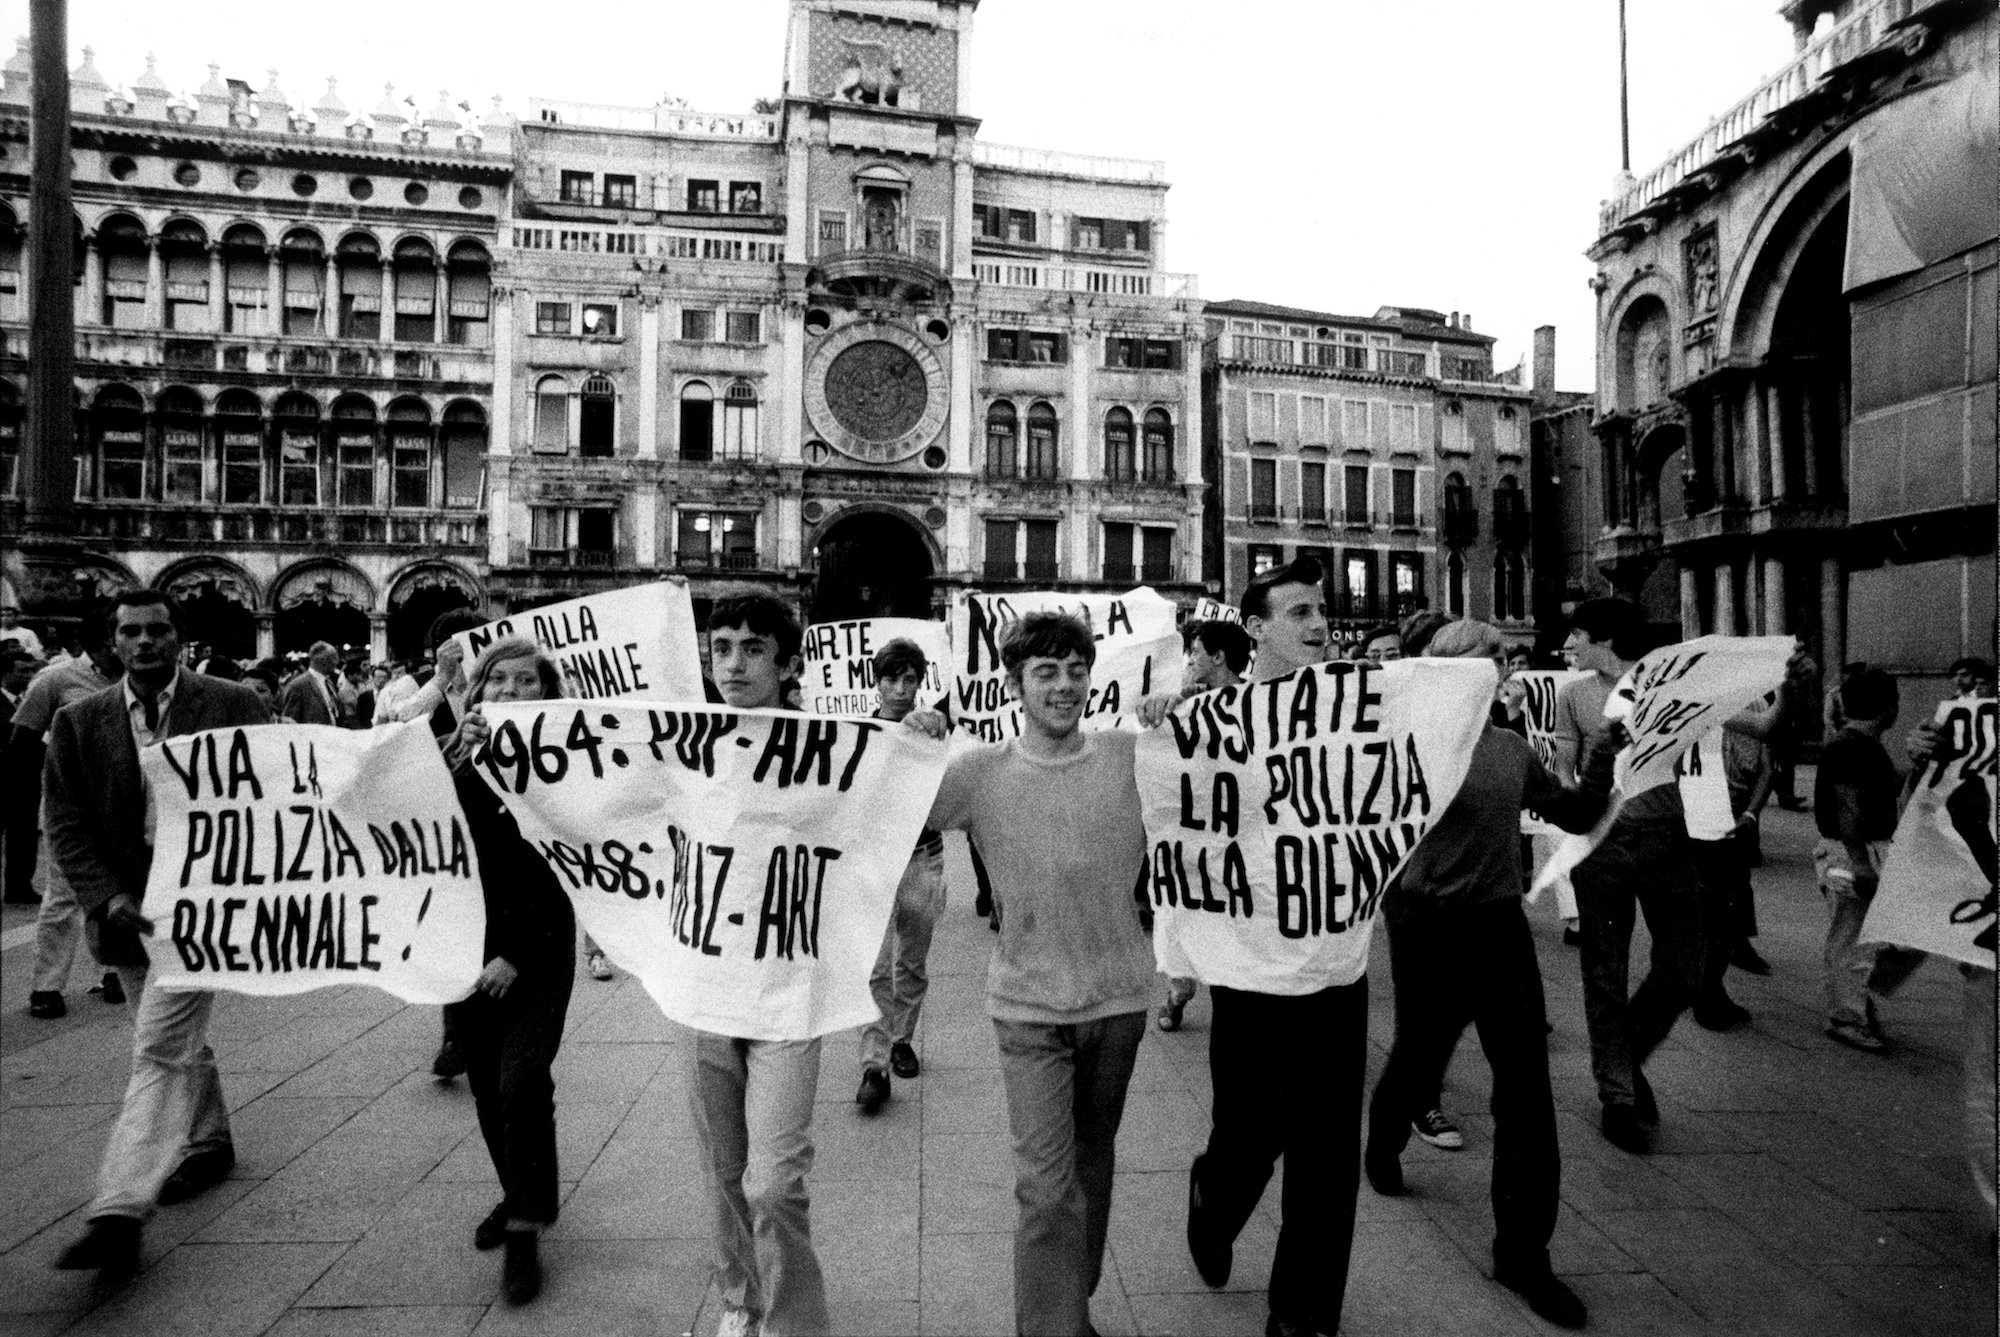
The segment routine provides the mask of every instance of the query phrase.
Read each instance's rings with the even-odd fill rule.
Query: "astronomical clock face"
[[[862,321],[826,335],[810,352],[805,380],[806,408],[816,431],[840,453],[870,463],[892,463],[913,457],[931,443],[945,424],[949,391],[945,371],[931,347],[915,333],[884,322]]]

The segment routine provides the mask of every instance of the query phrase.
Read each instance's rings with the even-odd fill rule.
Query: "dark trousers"
[[[524,970],[504,997],[495,999],[481,992],[446,1008],[451,1030],[464,1056],[481,1132],[501,1183],[506,1214],[512,1220],[548,1225],[556,1219],[559,1195],[552,1066],[560,1045],[574,976],[574,960],[568,957]]]
[[[1580,918],[1580,962],[1594,1078],[1603,1104],[1634,1104],[1640,1068],[1700,990],[1708,954],[1700,883],[1694,870],[1692,844],[1678,831],[1617,832],[1571,874]],[[1653,942],[1647,977],[1628,995],[1630,943],[1637,912],[1643,912]]]
[[[1369,1107],[1368,1153],[1384,1158],[1399,1154],[1410,1138],[1412,1120],[1432,1107],[1444,1071],[1464,1027],[1474,1026],[1493,1073],[1491,1109],[1495,1126],[1491,1190],[1495,1227],[1494,1258],[1503,1267],[1540,1271],[1548,1267],[1547,1248],[1557,1215],[1560,1161],[1547,1055],[1544,1000],[1533,940],[1520,899],[1513,898],[1459,909],[1434,910],[1388,920],[1395,1008],[1395,1038]]]
[[[1214,987],[1210,1055],[1213,1094],[1212,1131],[1206,1150],[1193,1164],[1193,1181],[1217,1231],[1233,1240],[1253,1212],[1280,1156],[1284,1158],[1280,1232],[1268,1290],[1271,1313],[1324,1334],[1338,1331],[1351,1252],[1359,1176],[1359,1142],[1366,1053],[1367,980],[1299,996],[1282,996]]]
[[[1718,1001],[1724,996],[1723,979],[1736,947],[1757,934],[1750,857],[1754,835],[1743,828],[1718,841],[1692,841],[1697,875],[1700,880],[1707,953],[1699,997],[1701,1001]]]
[[[0,806],[6,810],[0,818],[0,837],[4,837],[4,900],[16,903],[33,903],[40,899],[32,885],[38,854],[39,778],[16,758],[9,758],[6,763],[9,770],[17,772],[8,776],[8,800]]]

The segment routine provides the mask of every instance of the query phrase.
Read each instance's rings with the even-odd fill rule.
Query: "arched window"
[[[615,418],[616,400],[614,383],[607,376],[596,374],[586,378],[581,386],[578,428],[578,452],[583,457],[609,458],[615,453]]]
[[[268,328],[264,313],[269,307],[269,259],[264,233],[250,224],[239,224],[226,229],[221,242],[225,291],[223,295],[223,329],[235,333],[265,333]]]
[[[344,338],[379,340],[382,328],[383,282],[380,247],[373,236],[362,232],[352,232],[343,237],[336,247],[339,286],[338,335]]]
[[[1058,422],[1055,410],[1047,401],[1036,401],[1030,406],[1027,422],[1027,446],[1024,476],[1031,479],[1053,480],[1059,477]]]
[[[344,508],[374,508],[378,491],[376,472],[376,411],[372,402],[360,394],[348,394],[335,401],[331,411],[332,431],[338,476],[337,504]]]
[[[24,413],[21,393],[14,383],[0,379],[0,497],[17,495],[19,455]]]
[[[261,404],[253,395],[243,389],[229,389],[218,395],[215,407],[215,427],[222,464],[222,500],[226,505],[259,505],[265,502],[265,458]]]
[[[1016,477],[1018,473],[1018,417],[1014,406],[1009,401],[999,400],[990,405],[987,414],[987,473],[989,477],[1002,478]]]
[[[444,468],[444,506],[455,508],[476,508],[482,504],[488,433],[487,415],[479,403],[458,399],[445,407],[440,437]]]
[[[171,386],[161,391],[155,401],[155,424],[160,446],[161,500],[200,503],[206,499],[204,481],[203,401],[200,395],[185,386]]]
[[[710,385],[701,381],[691,381],[683,389],[680,400],[679,421],[679,455],[683,461],[708,462],[714,457],[714,397]]]
[[[394,289],[394,337],[397,342],[431,343],[438,340],[435,305],[438,283],[438,266],[435,251],[429,242],[421,238],[408,237],[396,243],[393,255]]]
[[[98,458],[98,496],[107,500],[139,500],[146,495],[146,462],[143,403],[137,391],[124,384],[103,386],[93,401],[92,418]]]
[[[1136,478],[1133,423],[1132,414],[1122,407],[1115,407],[1108,411],[1105,420],[1105,475],[1107,479],[1129,481]]]
[[[445,341],[453,345],[483,347],[490,343],[489,320],[491,260],[487,250],[476,241],[460,240],[449,247],[446,263],[448,307]]]
[[[414,397],[404,397],[391,403],[387,411],[392,471],[391,505],[395,507],[421,509],[432,505],[432,437],[430,410],[423,401]]]
[[[1174,430],[1171,418],[1164,409],[1154,408],[1147,411],[1144,418],[1144,447],[1142,461],[1142,477],[1149,482],[1170,482],[1174,476]]]
[[[1499,619],[1521,620],[1525,617],[1524,562],[1519,551],[1504,550],[1495,554],[1493,579],[1494,599],[1494,618]]]
[[[1493,495],[1495,540],[1502,545],[1517,547],[1527,541],[1527,518],[1524,495],[1517,479],[1512,474],[1504,474],[1496,482]]]
[[[101,322],[114,328],[133,329],[145,327],[148,280],[147,234],[139,220],[128,214],[116,214],[102,221],[97,230],[97,244],[100,254],[104,285],[100,313]]]
[[[279,500],[281,505],[320,507],[323,492],[319,405],[311,396],[298,392],[289,392],[280,396],[274,407],[279,463]]]
[[[1453,617],[1463,617],[1465,613],[1465,564],[1462,552],[1454,548],[1448,554],[1446,563],[1447,610]]]
[[[288,336],[309,336],[323,333],[320,322],[325,299],[326,266],[323,242],[316,232],[303,228],[295,228],[285,234],[279,248],[282,285],[282,330]]]
[[[1447,475],[1443,489],[1443,515],[1444,537],[1447,544],[1460,545],[1473,541],[1477,535],[1477,523],[1476,510],[1472,491],[1463,475],[1455,471]]]
[[[755,390],[749,383],[738,381],[728,386],[724,401],[721,458],[737,460],[754,460],[758,454],[758,402]]]
[[[561,375],[546,375],[536,382],[534,394],[534,422],[532,446],[535,453],[566,453],[569,442],[569,393],[567,381]]]
[[[25,318],[25,292],[22,285],[22,277],[25,231],[20,225],[12,209],[0,202],[0,318],[19,320]]]
[[[163,309],[165,328],[176,331],[202,332],[211,330],[207,234],[200,224],[188,219],[174,219],[162,228],[158,242],[165,288]]]

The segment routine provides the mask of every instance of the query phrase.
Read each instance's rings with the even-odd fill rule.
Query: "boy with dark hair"
[[[725,1307],[717,1333],[740,1337],[759,1331],[786,1336],[825,1333],[828,1325],[824,1279],[812,1244],[805,1176],[814,1156],[810,1128],[819,1070],[820,1041],[761,1041],[691,1029],[687,1051],[689,1105],[710,1200],[716,1282]],[[787,606],[761,593],[716,600],[707,627],[713,678],[727,705],[741,710],[779,708],[786,685],[801,673],[802,627]]]
[[[860,1037],[861,1081],[856,1100],[866,1115],[876,1113],[890,1096],[889,1071],[906,1080],[919,1076],[922,1067],[911,1043],[927,988],[927,956],[937,918],[943,913],[946,896],[941,835],[929,828],[923,831],[898,886],[893,912],[869,984],[881,1017],[863,1028]],[[914,711],[929,663],[924,651],[910,639],[896,637],[878,650],[872,661],[879,698],[873,717],[898,722]]]
[[[1819,886],[1832,911],[1824,950],[1829,1038],[1866,1053],[1883,1053],[1887,1048],[1875,1015],[1874,999],[1892,992],[1920,965],[1924,954],[1909,949],[1859,945],[1859,932],[1879,882],[1882,859],[1896,829],[1901,776],[1879,739],[1897,720],[1900,696],[1895,679],[1880,669],[1865,669],[1847,678],[1839,688],[1844,724],[1823,749],[1815,783],[1814,814],[1819,836],[1814,853]]]
[[[1144,1023],[1154,964],[1131,888],[1145,856],[1145,835],[1133,768],[1135,733],[1080,730],[1096,650],[1091,628],[1069,614],[1036,612],[1011,624],[1000,650],[1009,688],[1022,702],[1022,733],[1006,742],[961,753],[951,761],[928,822],[933,829],[963,828],[985,851],[1003,915],[987,977],[988,1006],[996,1031],[1013,1145],[1018,1210],[1013,1261],[1017,1332],[1079,1336],[1092,1331],[1088,1301],[1101,1275],[1115,1166],[1115,1141]],[[941,736],[943,717],[921,712],[908,722]]]
[[[1369,630],[1361,637],[1362,655],[1367,661],[1378,665],[1400,659],[1404,653],[1400,629],[1392,625],[1384,625]]]

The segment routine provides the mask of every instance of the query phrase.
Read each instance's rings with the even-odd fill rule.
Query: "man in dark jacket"
[[[118,594],[109,613],[114,652],[125,670],[122,682],[61,708],[51,726],[43,787],[50,848],[86,915],[86,937],[100,962],[116,969],[137,1006],[131,1081],[100,1167],[98,1192],[89,1210],[89,1229],[58,1261],[59,1268],[128,1272],[138,1262],[141,1230],[156,1204],[189,1198],[225,1178],[235,1162],[227,1111],[206,1030],[215,995],[206,991],[146,990],[147,958],[140,938],[155,930],[141,910],[152,858],[151,810],[140,767],[138,748],[206,729],[269,723],[268,711],[250,689],[181,669],[175,604],[163,591],[141,590]]]

